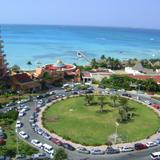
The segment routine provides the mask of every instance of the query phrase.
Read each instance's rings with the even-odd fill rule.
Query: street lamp
[[[117,122],[115,122],[116,129],[115,130],[115,143],[116,145],[118,134],[118,129],[119,123]]]

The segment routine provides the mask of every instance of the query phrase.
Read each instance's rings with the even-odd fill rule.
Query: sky
[[[45,24],[60,25],[79,25],[100,26],[130,27],[137,28],[153,28],[160,29],[160,0],[0,0],[0,24],[42,24],[47,25]]]

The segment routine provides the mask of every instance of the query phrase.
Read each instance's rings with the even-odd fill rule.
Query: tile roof
[[[152,79],[156,81],[158,83],[160,83],[160,75],[151,76],[147,75],[127,75],[131,78],[133,78],[143,80]]]

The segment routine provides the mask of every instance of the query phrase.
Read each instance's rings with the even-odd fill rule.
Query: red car
[[[4,138],[0,138],[0,145],[4,145],[5,143],[5,142]]]
[[[52,142],[57,145],[60,146],[62,145],[62,142],[56,138],[52,138],[51,141]]]
[[[40,108],[36,107],[35,110],[35,112],[40,112]]]
[[[154,107],[156,109],[160,109],[160,104],[153,104],[152,107]]]
[[[140,150],[147,149],[148,148],[146,144],[141,143],[137,143],[134,145],[135,149],[136,150]]]

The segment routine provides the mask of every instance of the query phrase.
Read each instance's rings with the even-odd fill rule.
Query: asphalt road
[[[67,150],[66,151],[70,160],[80,160],[84,159],[89,160],[151,160],[150,155],[150,153],[158,151],[160,151],[160,146],[155,147],[151,148],[141,151],[137,151],[125,153],[123,153],[112,155],[106,155],[108,154],[102,155],[87,155],[79,153],[75,151],[71,151]],[[29,136],[29,139],[26,141],[30,143],[31,139],[36,139],[42,142],[42,143],[46,143],[52,146],[55,150],[60,147],[54,144],[50,141],[46,139],[40,135],[34,132],[29,122],[30,117],[35,109],[36,105],[36,102],[32,101],[32,102],[25,103],[29,106],[30,106],[30,110],[28,111],[27,112],[25,116],[21,118],[18,119],[24,124],[22,128],[18,130],[18,132],[21,130],[25,131]],[[139,95],[142,101],[149,100],[155,103],[159,103],[160,105],[160,101],[154,100],[152,100],[144,95]],[[71,93],[66,93],[62,90],[57,90],[56,93],[57,95],[62,94],[68,95]],[[137,95],[133,94],[132,96],[136,99]],[[41,149],[40,152],[43,152]]]

